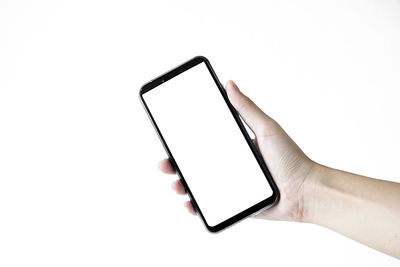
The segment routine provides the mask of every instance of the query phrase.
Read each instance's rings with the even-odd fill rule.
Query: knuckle
[[[257,133],[256,133],[258,137],[268,137],[277,134],[277,133],[280,128],[280,126],[275,120],[268,118],[266,119],[265,119],[260,127],[257,128]]]
[[[239,103],[237,108],[240,113],[246,112],[253,103],[252,102],[249,98],[245,96]]]

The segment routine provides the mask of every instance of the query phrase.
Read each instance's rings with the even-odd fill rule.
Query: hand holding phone
[[[264,113],[246,96],[242,93],[233,81],[228,81],[225,87],[229,98],[232,104],[246,123],[250,126],[256,137],[253,141],[263,157],[268,157],[267,163],[276,183],[280,189],[281,200],[273,207],[262,212],[256,216],[257,218],[277,220],[298,221],[307,221],[305,212],[306,200],[314,196],[309,189],[313,183],[312,170],[317,168],[312,168],[316,163],[312,162],[299,148],[280,126],[280,125]],[[176,174],[168,158],[159,161],[158,167],[164,174]],[[185,190],[180,180],[177,180],[172,183],[172,187],[177,194],[186,194]],[[191,214],[197,215],[190,201],[186,201],[185,206]]]
[[[207,60],[202,57],[198,57],[159,77],[143,87],[142,92],[144,105],[148,112],[169,156],[170,161],[180,177],[181,183],[189,195],[196,210],[209,230],[215,232],[220,230],[250,215],[261,211],[276,203],[279,195],[269,172],[260,154],[249,138],[235,110],[229,101],[230,100],[238,110],[242,117],[259,138],[264,139],[267,129],[265,123],[275,126],[278,131],[284,133],[282,129],[267,116],[236,88],[228,91],[229,99]],[[198,143],[194,144],[184,138],[188,135],[195,135]],[[278,134],[277,137],[283,137],[290,141],[287,135]],[[219,140],[218,145],[211,141],[213,138]],[[145,95],[152,89],[152,95]],[[208,146],[212,142],[214,146]],[[169,79],[173,80],[168,84]]]
[[[260,218],[295,221],[303,221],[322,225],[350,238],[395,257],[399,257],[398,245],[394,244],[393,238],[398,232],[398,215],[399,191],[400,187],[398,183],[366,177],[330,168],[316,163],[309,159],[278,124],[265,114],[230,81],[226,87],[227,95],[231,104],[239,113],[242,118],[255,134],[255,145],[267,164],[280,191],[280,202],[271,208],[263,211],[256,217]],[[164,173],[174,174],[176,169],[172,165],[170,159],[166,159],[159,162],[159,167]],[[173,183],[175,191],[180,194],[185,194],[185,187],[180,179]],[[190,212],[195,212],[191,202],[185,202]],[[207,166],[198,165],[198,170],[207,170]],[[381,228],[381,224],[388,227]]]

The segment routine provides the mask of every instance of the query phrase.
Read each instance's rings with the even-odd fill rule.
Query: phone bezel
[[[183,184],[196,211],[200,216],[208,231],[215,233],[220,231],[247,217],[257,213],[276,204],[279,200],[279,191],[264,161],[254,145],[237,112],[230,102],[224,88],[217,77],[208,59],[203,56],[197,56],[161,75],[142,86],[140,90],[139,97],[149,117],[168,156],[172,165]],[[221,94],[232,114],[238,126],[264,174],[272,189],[272,195],[260,202],[214,226],[209,226],[206,219],[205,219],[201,210],[198,206],[196,201],[168,146],[164,138],[143,97],[145,93],[155,88],[161,84],[177,76],[187,70],[203,62],[204,62]]]

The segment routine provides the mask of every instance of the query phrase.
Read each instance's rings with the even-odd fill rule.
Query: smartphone
[[[230,102],[224,88],[219,81],[209,61],[204,56],[198,56],[177,67],[143,85],[140,91],[140,99],[166,151],[172,165],[183,184],[194,208],[206,227],[211,232],[218,232],[249,216],[260,212],[274,205],[279,199],[279,192],[266,165],[247,132],[238,114]]]

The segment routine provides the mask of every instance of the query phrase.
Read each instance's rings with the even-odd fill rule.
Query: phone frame
[[[215,233],[220,231],[254,214],[257,214],[266,209],[276,204],[279,200],[280,195],[277,187],[262,157],[256,148],[242,122],[238,113],[232,105],[229,100],[226,92],[216,75],[208,59],[203,56],[196,56],[190,60],[163,74],[143,85],[140,90],[139,97],[167,154],[171,163],[189,196],[195,210],[200,216],[200,217],[209,232]],[[155,88],[165,82],[177,76],[187,70],[203,62],[204,62],[222,96],[244,137],[253,153],[269,184],[272,189],[272,194],[271,196],[241,212],[214,226],[209,226],[201,210],[198,206],[196,201],[187,183],[164,138],[143,97],[145,93]]]

